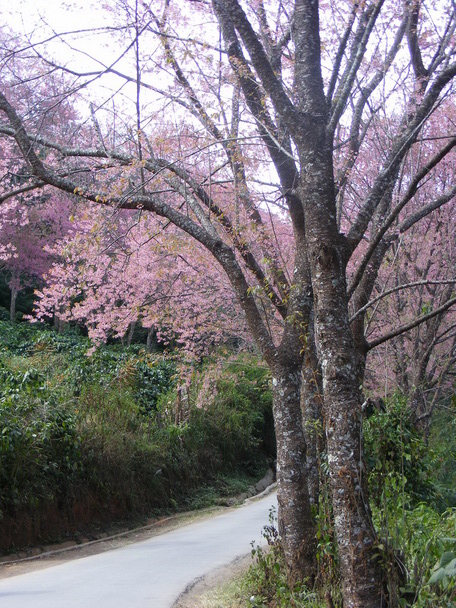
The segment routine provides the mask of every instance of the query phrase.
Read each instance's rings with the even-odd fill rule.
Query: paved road
[[[268,513],[271,506],[276,504],[276,494],[269,494],[261,499],[219,515],[146,540],[104,553],[68,562],[63,564],[0,581],[0,608],[170,608],[177,598],[189,584],[213,570],[229,563],[237,557],[249,553],[251,540],[262,545],[261,529],[268,523]]]

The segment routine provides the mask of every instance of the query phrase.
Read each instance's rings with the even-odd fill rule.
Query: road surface
[[[262,498],[208,519],[200,521],[146,540],[107,552],[79,559],[38,571],[0,580],[0,608],[170,608],[182,592],[197,579],[249,552],[251,542],[263,544],[262,529],[268,522],[268,516],[271,506],[276,506],[276,494],[268,494]]]

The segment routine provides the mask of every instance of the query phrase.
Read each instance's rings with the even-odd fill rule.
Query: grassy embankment
[[[60,335],[48,328],[0,321],[0,550],[12,550],[24,546],[54,541],[118,522],[136,521],[163,513],[209,506],[221,497],[242,492],[262,475],[273,456],[271,400],[266,369],[253,356],[245,355],[234,359],[223,355],[187,372],[187,388],[183,396],[176,391],[183,374],[178,359],[161,354],[150,355],[141,347],[104,346],[88,357],[89,340],[71,333]]]

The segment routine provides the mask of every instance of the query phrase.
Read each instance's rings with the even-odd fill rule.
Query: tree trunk
[[[155,329],[153,326],[148,328],[146,344],[147,352],[152,353],[156,351],[157,351],[157,344],[155,340]]]
[[[15,285],[14,284],[11,288],[10,310],[10,321],[14,323],[16,318],[16,306],[17,298],[19,291]]]
[[[317,508],[319,501],[320,479],[320,455],[324,450],[323,423],[322,410],[323,398],[321,382],[321,376],[315,352],[315,348],[312,343],[312,351],[309,347],[310,352],[306,354],[302,369],[301,402],[304,435],[306,446],[306,462],[307,480],[310,502],[313,507]]]
[[[376,536],[367,499],[367,481],[363,464],[361,425],[361,403],[359,371],[362,367],[362,358],[357,351],[349,324],[347,293],[345,276],[348,250],[344,237],[339,234],[336,222],[335,201],[331,151],[325,147],[325,134],[323,128],[319,137],[305,144],[300,166],[307,167],[301,178],[301,198],[305,213],[308,256],[311,269],[315,311],[316,339],[321,363],[326,437],[332,501],[342,580],[344,608],[379,608],[382,604],[382,572],[375,554]]]
[[[312,517],[306,475],[306,449],[302,425],[298,422],[302,419],[300,404],[300,390],[301,380],[299,368],[293,365],[276,365],[273,371],[273,402],[277,449],[277,466],[279,531],[281,536],[288,572],[288,580],[292,585],[298,581],[305,581],[312,585],[316,572],[316,546],[314,522]]]
[[[360,415],[359,400],[354,397],[353,379],[357,376],[351,372],[352,364],[346,353],[340,352],[328,359],[324,376],[326,385],[325,398],[325,415],[327,447],[333,508],[343,584],[344,605],[348,608],[379,608],[382,604],[382,573],[374,554],[376,535],[373,527],[366,489],[367,485],[361,448]],[[339,371],[345,367],[344,378],[339,376]]]
[[[10,304],[10,321],[14,323],[16,319],[16,308],[17,298],[19,293],[21,289],[20,274],[16,269],[12,271],[11,281],[10,279],[9,285],[11,293]]]
[[[179,425],[188,420],[190,414],[189,395],[188,387],[185,383],[178,386],[177,391],[176,405],[175,418],[175,424]]]
[[[65,330],[67,323],[66,321],[65,321],[54,312],[54,316],[53,323],[54,327],[59,334],[62,334]]]
[[[135,330],[136,326],[136,320],[135,320],[130,323],[127,336],[127,346],[131,346]]]

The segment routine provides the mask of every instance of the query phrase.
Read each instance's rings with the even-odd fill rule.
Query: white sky
[[[0,14],[3,18],[3,22],[15,31],[29,35],[34,43],[50,37],[53,32],[62,33],[106,27],[109,23],[109,13],[100,1],[90,0],[65,1],[57,0],[12,0],[11,4],[15,8],[0,9]],[[93,49],[93,54],[99,56],[105,45],[91,33],[85,34],[64,37],[69,43],[77,40],[75,47],[90,53]],[[58,48],[59,58],[69,62],[74,58],[79,66],[84,63],[82,55],[76,55],[69,47],[65,49],[61,43],[53,42],[47,47],[52,51]],[[0,5],[7,2],[9,0],[0,0]]]
[[[56,59],[60,63],[79,72],[96,71],[104,69],[98,62],[90,59],[90,55],[107,65],[115,61],[128,44],[128,40],[123,41],[117,46],[113,45],[113,38],[105,34],[97,34],[92,31],[97,28],[104,28],[110,24],[109,1],[104,3],[100,0],[29,0],[0,0],[0,16],[4,24],[15,32],[27,34],[34,43],[47,39],[54,33],[77,32],[81,30],[92,30],[86,33],[63,36],[63,41],[55,39],[44,46],[38,45],[37,50],[47,57]],[[90,89],[90,97],[101,102],[107,99],[122,86],[122,93],[119,97],[119,103],[126,100],[129,104],[135,97],[135,86],[109,74],[91,84]],[[115,66],[122,70],[122,61]],[[131,72],[124,62],[126,73]],[[111,18],[114,22],[115,15]]]
[[[101,6],[101,2],[96,3],[91,0],[66,1],[58,0],[19,0],[13,1],[1,0],[5,8],[1,11],[4,16],[4,22],[10,25],[15,30],[31,31],[33,27],[37,27],[37,34],[46,22],[58,31],[100,26],[106,24],[106,16],[95,7]]]

